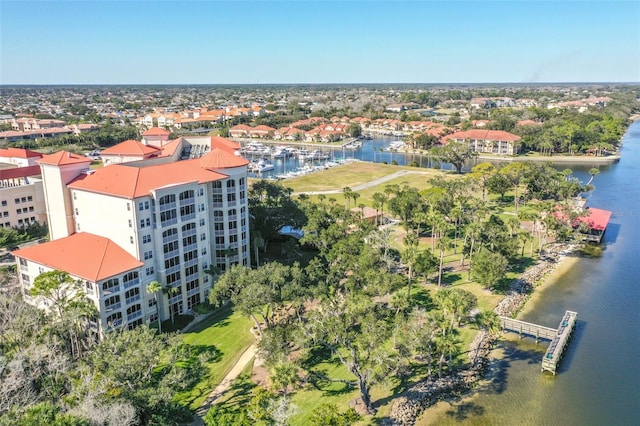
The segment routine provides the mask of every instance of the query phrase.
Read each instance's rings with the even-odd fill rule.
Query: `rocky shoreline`
[[[469,346],[469,364],[467,368],[455,371],[447,376],[423,381],[414,385],[401,394],[393,403],[389,417],[384,424],[404,426],[413,425],[420,414],[427,408],[440,401],[459,396],[470,392],[478,381],[484,377],[489,363],[489,355],[498,337],[484,331],[480,331]],[[514,316],[520,311],[538,283],[578,247],[574,244],[553,244],[546,247],[545,257],[524,272],[520,278],[513,281],[507,294],[494,310],[499,316]]]

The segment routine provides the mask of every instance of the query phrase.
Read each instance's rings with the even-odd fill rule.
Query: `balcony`
[[[167,267],[165,271],[166,275],[173,274],[171,273],[179,272],[181,269],[181,265],[180,264],[176,265],[168,268]]]
[[[195,204],[195,198],[193,197],[189,197],[191,198],[188,198],[180,200],[180,206],[184,206],[190,204]]]
[[[192,296],[196,294],[199,294],[200,290],[200,287],[197,287],[187,291],[187,295],[188,297]]]
[[[181,215],[181,219],[183,222],[195,219],[196,215],[195,213],[191,213],[189,214]]]
[[[130,322],[131,322],[141,317],[142,317],[142,310],[140,310],[133,313],[127,315],[127,321]]]
[[[138,293],[138,295],[133,296],[126,299],[125,303],[128,305],[133,303],[141,299],[141,297]]]
[[[159,212],[163,212],[171,209],[175,209],[177,205],[176,206],[176,202],[169,202],[171,203],[160,204]]]
[[[198,258],[194,258],[184,262],[184,266],[185,268],[198,264]]]
[[[162,228],[177,224],[177,218],[172,218],[167,220],[161,221],[161,226]]]
[[[128,289],[139,285],[140,283],[139,277],[135,279],[127,281],[123,281],[123,285],[125,289]]]
[[[105,305],[105,312],[110,312],[121,308],[121,302],[117,302],[109,305]]]

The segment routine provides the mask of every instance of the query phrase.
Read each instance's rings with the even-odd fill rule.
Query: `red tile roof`
[[[161,151],[159,149],[148,145],[144,145],[142,142],[135,140],[127,140],[111,147],[105,149],[101,151],[100,155],[139,155],[143,156],[146,155],[159,153]]]
[[[209,170],[214,170],[246,166],[250,162],[239,155],[235,155],[227,150],[219,148],[215,148],[199,159],[200,167]]]
[[[41,171],[40,166],[36,165],[34,166],[20,167],[16,167],[8,169],[0,169],[0,179],[10,179],[41,175]]]
[[[0,157],[15,158],[40,158],[43,156],[41,153],[33,151],[27,149],[17,148],[8,148],[4,149],[0,149]]]
[[[115,164],[99,169],[88,175],[81,175],[70,184],[70,188],[111,195],[130,199],[148,195],[154,189],[179,183],[194,182],[204,183],[224,179],[227,175],[213,171],[199,163],[208,156],[202,158],[144,167],[137,167],[125,164]],[[243,166],[249,164],[247,160],[222,151],[226,154],[225,158],[226,162],[217,162],[213,165],[226,167],[214,167],[219,169],[223,168]],[[232,166],[230,156],[235,162]]]
[[[443,137],[444,140],[453,139],[465,139],[480,140],[505,141],[514,142],[521,139],[521,137],[505,131],[495,130],[471,129],[471,130],[456,132]]]
[[[225,138],[218,136],[211,136],[211,149],[220,148],[231,152],[235,152],[241,148],[240,144]]]
[[[139,267],[143,264],[109,239],[96,235],[83,232],[60,239],[11,252],[16,256],[59,270],[67,272],[72,275],[95,282],[108,278]]]
[[[84,163],[89,164],[93,161],[89,158],[68,152],[64,151],[60,151],[54,154],[44,155],[38,162],[39,164],[58,165],[64,165]]]
[[[142,136],[166,136],[170,134],[170,131],[157,127],[153,127],[149,129],[142,133]]]

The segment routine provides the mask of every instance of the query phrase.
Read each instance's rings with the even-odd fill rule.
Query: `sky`
[[[601,82],[640,82],[640,1],[430,1],[375,0],[367,1],[242,1],[151,1],[139,0],[117,1],[12,1],[0,0],[0,84],[273,84],[318,83],[456,83]]]

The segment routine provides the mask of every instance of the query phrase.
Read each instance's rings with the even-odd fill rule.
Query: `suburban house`
[[[102,332],[121,327],[133,328],[145,322],[167,319],[174,315],[188,312],[196,305],[206,300],[212,284],[210,268],[225,272],[232,264],[250,265],[247,169],[248,161],[239,155],[239,145],[221,137],[177,138],[157,148],[161,153],[148,156],[144,153],[133,161],[116,163],[96,170],[88,169],[91,159],[63,151],[42,157],[38,162],[44,184],[44,196],[50,235],[49,242],[14,251],[21,285],[27,302],[46,308],[45,300],[29,296],[28,292],[38,274],[53,270],[62,270],[81,283],[83,290],[99,311],[98,327]],[[153,281],[159,282],[166,291],[156,295],[148,294],[146,287]],[[207,150],[196,154],[193,146],[206,146]],[[142,146],[127,140],[126,146]]]
[[[449,141],[464,142],[468,142],[474,152],[503,155],[516,155],[518,151],[517,141],[521,139],[520,137],[505,131],[497,130],[491,130],[471,129],[471,130],[456,132],[442,137],[441,143],[445,144]]]

